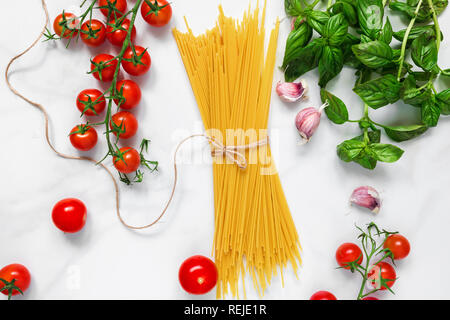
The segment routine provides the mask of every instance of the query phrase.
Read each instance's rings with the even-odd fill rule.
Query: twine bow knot
[[[216,157],[225,156],[234,163],[241,169],[245,170],[248,166],[248,162],[245,156],[245,150],[253,149],[262,146],[269,144],[269,136],[263,139],[246,145],[236,145],[238,146],[233,145],[227,146],[223,144],[216,140],[212,137],[205,135],[206,138],[211,144],[214,147],[211,153],[211,157]]]

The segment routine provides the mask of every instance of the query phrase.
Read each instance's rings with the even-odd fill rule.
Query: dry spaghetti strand
[[[259,6],[252,12],[246,12],[241,22],[225,16],[220,5],[218,22],[215,27],[196,37],[187,25],[188,33],[183,33],[174,28],[173,32],[193,90],[206,131],[218,133],[215,139],[223,138],[223,145],[248,145],[267,138],[267,127],[270,104],[279,22],[271,33],[266,56],[265,52],[265,28],[264,24],[266,4],[261,12]],[[214,254],[219,271],[219,281],[216,295],[220,298],[230,293],[236,297],[240,297],[239,279],[243,279],[247,272],[252,276],[254,286],[261,295],[271,282],[272,277],[280,272],[290,263],[296,273],[300,262],[300,246],[296,230],[272,157],[269,145],[260,145],[246,151],[246,156],[249,161],[246,170],[241,170],[235,166],[216,158],[213,166],[215,213]],[[243,290],[245,296],[245,283]]]

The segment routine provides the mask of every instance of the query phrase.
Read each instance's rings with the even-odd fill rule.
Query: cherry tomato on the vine
[[[106,36],[109,42],[114,45],[117,46],[122,46],[127,36],[129,29],[131,23],[129,19],[125,19],[120,23],[116,24],[114,20],[109,22],[107,27]],[[134,25],[131,32],[131,37],[130,39],[133,43],[136,37],[136,29]],[[114,26],[119,29],[114,30]]]
[[[122,147],[119,151],[121,158],[117,156],[113,156],[113,163],[116,169],[120,172],[126,174],[131,173],[135,171],[139,168],[140,164],[141,158],[138,152],[134,149],[130,147]]]
[[[98,3],[99,7],[105,7],[100,9],[103,14],[110,19],[114,19],[114,17],[120,17],[124,14],[126,13],[127,7],[127,1],[125,0],[98,0]],[[110,7],[118,9],[116,10],[111,10],[107,9]]]
[[[144,20],[149,24],[156,27],[161,27],[167,24],[170,20],[172,16],[172,10],[171,6],[168,1],[164,0],[149,0],[147,1],[153,5],[151,7],[145,0],[141,7],[141,13]]]
[[[369,296],[369,297],[362,298],[361,300],[367,300],[365,301],[376,300],[380,300],[378,298]]]
[[[83,42],[88,45],[94,47],[99,46],[105,42],[106,34],[106,27],[102,22],[98,20],[92,19],[92,20],[84,22],[80,30],[80,36]]]
[[[127,49],[123,55],[122,66],[127,73],[134,76],[139,76],[145,74],[150,69],[151,63],[151,59],[149,54],[147,50],[140,46],[135,46],[135,51],[136,55],[134,55],[133,50],[130,48]]]
[[[93,116],[98,115],[103,112],[106,106],[106,102],[102,92],[97,89],[87,89],[82,91],[81,91],[77,97],[77,101],[76,104],[79,111],[83,113],[87,116]]]
[[[77,125],[71,130],[70,135],[70,140],[72,145],[77,149],[81,151],[86,151],[90,150],[97,144],[98,136],[96,131],[94,128],[87,125]]]
[[[131,80],[122,80],[117,83],[116,87],[117,91],[124,99],[115,99],[116,106],[120,104],[121,109],[132,109],[138,105],[141,99],[142,94],[140,88],[138,84]]]
[[[30,273],[26,267],[20,264],[11,264],[6,266],[0,270],[0,278],[10,283],[15,280],[13,284],[23,292],[27,290],[29,286],[31,281],[31,277]],[[0,290],[4,295],[9,295],[9,290],[4,289],[2,292],[1,290],[6,286],[4,282],[0,281]],[[11,293],[12,297],[21,293],[18,290],[14,289]]]
[[[96,79],[104,82],[108,82],[113,80],[116,69],[118,63],[114,56],[107,54],[98,54],[91,62],[91,71],[93,75]]]
[[[73,30],[69,30],[68,28],[74,29],[78,29],[79,27],[79,21],[74,14],[67,12],[63,12],[63,13],[57,16],[54,21],[53,26],[55,33],[59,36],[67,39],[71,37],[73,38],[74,37],[78,34],[78,30],[72,33]]]
[[[408,240],[403,236],[399,234],[393,234],[388,237],[384,243],[383,247],[389,249],[393,254],[395,259],[397,260],[405,258],[409,254],[410,250],[410,244]]]
[[[327,291],[319,291],[315,293],[310,297],[310,300],[337,300],[337,298],[331,293]]]
[[[122,111],[112,115],[111,122],[115,124],[115,126],[119,128],[120,132],[119,137],[122,139],[127,139],[132,137],[136,134],[138,127],[138,122],[133,114],[127,111]],[[119,134],[115,131],[113,131],[114,135]],[[111,130],[114,127],[110,124]]]
[[[386,280],[386,284],[389,288],[393,286],[396,278],[396,274],[395,270],[389,263],[382,261],[376,265],[371,268],[368,274],[368,278],[372,286],[377,289],[386,290],[387,288],[381,283],[381,279]]]
[[[218,273],[216,266],[214,262],[208,258],[200,255],[196,255],[189,258],[184,261],[179,270],[179,279],[180,283],[184,290],[191,294],[205,294],[213,289],[217,283]]]
[[[68,198],[57,202],[53,208],[52,213],[52,219],[56,227],[62,231],[66,233],[75,233],[81,230],[84,226],[86,221],[87,215],[87,211],[86,207],[83,202],[77,199],[73,198]]]
[[[357,264],[361,264],[363,259],[363,255],[361,250],[356,244],[350,243],[344,243],[337,249],[336,254],[336,260],[339,265],[340,266],[345,268],[346,269],[350,269],[350,266],[347,264],[356,260]]]

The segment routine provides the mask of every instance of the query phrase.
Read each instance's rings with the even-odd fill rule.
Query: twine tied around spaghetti
[[[261,146],[267,145],[269,142],[269,136],[256,142],[251,143],[246,145],[229,145],[231,146],[224,145],[208,135],[204,135],[214,148],[211,153],[211,157],[216,157],[225,156],[238,166],[241,169],[245,170],[248,164],[247,160],[243,151],[257,148]]]
[[[174,181],[170,196],[160,215],[152,222],[143,226],[133,226],[126,223],[122,217],[120,211],[120,196],[119,187],[113,174],[109,168],[103,163],[98,163],[109,175],[112,180],[115,189],[116,209],[117,217],[124,226],[131,229],[138,230],[149,228],[159,222],[166,212],[173,199],[175,192],[178,179],[178,173],[176,157],[181,146],[189,139],[199,136],[206,138],[210,143],[213,148],[211,153],[212,157],[216,157],[225,156],[241,169],[246,169],[248,164],[245,154],[245,150],[253,149],[266,145],[270,142],[268,137],[259,141],[245,145],[233,146],[226,146],[206,134],[194,134],[184,139],[178,144],[174,153]],[[5,71],[5,80],[11,92],[31,105],[35,106],[43,113],[44,119],[45,138],[48,145],[52,151],[62,158],[76,160],[83,160],[98,164],[97,161],[89,157],[68,155],[58,151],[53,145],[50,140],[49,127],[49,118],[48,113],[44,106],[30,99],[23,95],[11,85],[9,78],[9,71],[14,61],[21,57],[31,50],[38,42],[46,31],[46,27],[49,22],[49,16],[45,0],[41,0],[42,7],[45,14],[45,23],[43,28],[38,37],[34,40],[32,44],[19,54],[18,54],[10,60]]]

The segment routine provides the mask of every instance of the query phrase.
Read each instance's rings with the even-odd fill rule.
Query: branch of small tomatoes
[[[358,272],[362,278],[361,286],[357,298],[359,300],[372,300],[377,299],[369,296],[376,292],[387,290],[394,293],[391,288],[397,280],[396,272],[394,268],[395,264],[395,260],[404,259],[409,253],[410,249],[410,245],[408,240],[397,232],[391,232],[384,229],[380,229],[375,223],[371,222],[367,226],[365,230],[357,226],[357,229],[361,232],[358,237],[361,243],[362,251],[359,246],[353,243],[344,243],[336,250],[336,258],[337,262],[341,268],[349,270],[353,273]],[[385,261],[389,259],[392,264]],[[366,291],[367,286],[371,289]]]
[[[68,48],[72,41],[81,39],[86,45],[93,47],[99,47],[106,41],[119,48],[119,52],[116,56],[106,53],[100,53],[91,60],[91,67],[89,73],[101,82],[110,83],[109,87],[104,93],[97,89],[86,89],[79,93],[76,104],[82,116],[89,117],[98,116],[106,110],[104,120],[99,122],[88,122],[75,126],[71,131],[69,135],[72,146],[81,151],[88,151],[95,147],[98,141],[96,127],[104,126],[108,151],[98,164],[110,157],[119,174],[120,180],[128,185],[143,181],[144,173],[139,168],[144,167],[153,172],[158,169],[158,162],[145,159],[144,153],[147,153],[150,140],[142,139],[139,152],[134,148],[127,146],[119,147],[119,141],[129,139],[136,134],[138,127],[138,122],[135,116],[130,111],[138,105],[141,99],[141,89],[137,83],[129,79],[119,80],[121,66],[126,73],[132,76],[141,76],[147,73],[151,66],[151,57],[146,48],[134,44],[136,33],[135,22],[139,9],[144,20],[153,27],[162,27],[170,21],[172,14],[172,8],[166,0],[137,0],[129,11],[127,0],[83,0],[79,8],[87,7],[80,16],[64,11],[55,18],[53,25],[54,34],[47,28],[44,41],[66,40]],[[95,10],[99,10],[107,18],[105,23],[92,17]],[[117,112],[113,115],[113,102],[117,107]],[[135,177],[129,177],[133,172]]]

